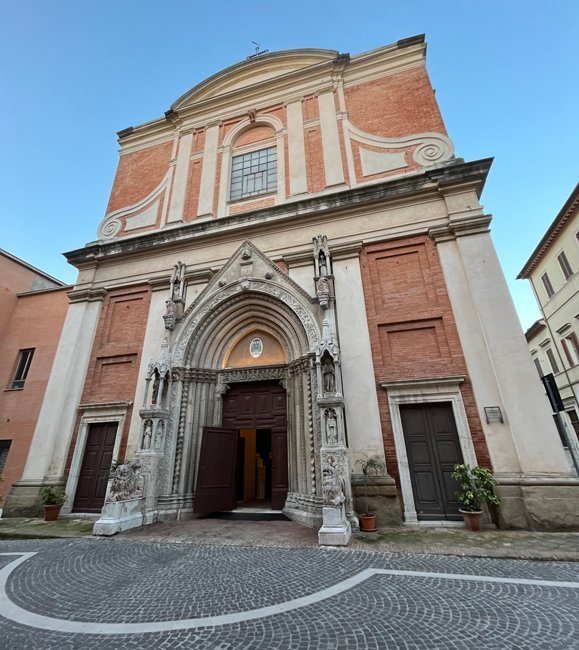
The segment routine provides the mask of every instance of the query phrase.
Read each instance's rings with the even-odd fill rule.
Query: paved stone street
[[[520,561],[307,547],[251,547],[235,545],[199,545],[89,538],[0,541],[0,647],[13,649],[126,648],[264,649],[293,648],[353,649],[372,648],[558,648],[566,650],[579,647],[579,567],[576,563]]]

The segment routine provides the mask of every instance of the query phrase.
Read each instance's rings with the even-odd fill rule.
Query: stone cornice
[[[466,376],[458,375],[456,376],[446,376],[429,378],[386,381],[380,382],[380,386],[385,389],[409,389],[407,388],[417,389],[438,386],[456,386],[456,385],[464,382]]]
[[[311,197],[250,212],[208,220],[196,221],[130,237],[105,242],[99,241],[88,244],[83,248],[64,253],[67,261],[75,266],[81,264],[124,255],[137,254],[155,248],[160,248],[193,239],[207,241],[220,236],[227,230],[229,234],[234,231],[240,239],[247,237],[250,230],[282,221],[303,220],[309,216],[326,220],[334,218],[337,214],[382,202],[406,200],[417,194],[427,192],[438,194],[439,183],[464,181],[469,183],[475,180],[483,187],[493,159],[484,159],[472,162],[454,161],[438,167],[425,168],[422,172],[344,191]]]
[[[91,302],[102,302],[107,295],[107,291],[101,288],[97,289],[90,289],[75,289],[68,293],[70,303]]]
[[[465,217],[454,220],[447,224],[429,228],[428,233],[431,238],[437,244],[444,242],[453,240],[459,237],[484,233],[490,232],[491,215],[477,215],[473,217]]]

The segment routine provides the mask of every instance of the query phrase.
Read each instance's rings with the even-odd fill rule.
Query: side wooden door
[[[455,494],[458,489],[458,485],[451,476],[455,464],[464,463],[451,404],[447,403],[438,404],[406,405],[400,408],[415,504],[418,518],[424,520],[462,520],[458,510],[460,505]]]
[[[201,445],[200,457],[194,502],[194,512],[198,514],[207,514],[220,511],[235,509],[237,504],[236,485],[236,471],[239,433],[237,429],[218,427],[204,427]]]
[[[72,511],[76,512],[99,513],[103,507],[112,460],[118,425],[117,421],[108,423],[95,423],[89,425],[86,444]]]

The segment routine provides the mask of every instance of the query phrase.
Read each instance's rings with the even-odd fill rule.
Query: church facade
[[[502,500],[496,521],[507,527],[576,527],[579,485],[569,468],[533,365],[489,234],[491,219],[479,201],[492,160],[468,162],[456,157],[425,69],[425,37],[419,36],[355,56],[328,50],[306,49],[259,54],[214,75],[179,98],[161,118],[119,132],[120,160],[107,212],[98,229],[98,240],[65,255],[79,272],[27,465],[9,498],[13,512],[32,506],[42,485],[57,484],[66,488],[68,512],[102,512],[94,532],[108,534],[134,525],[234,509],[239,503],[282,511],[290,518],[320,529],[320,542],[345,544],[362,508],[360,460],[375,456],[384,461],[386,472],[371,478],[369,502],[381,525],[459,519],[450,471],[457,461],[493,468]]]

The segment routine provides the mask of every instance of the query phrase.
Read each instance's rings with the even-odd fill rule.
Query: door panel
[[[212,512],[235,509],[237,503],[236,492],[236,469],[239,431],[235,429],[212,427],[204,427],[200,455],[199,467],[194,502],[194,512],[198,514],[208,514]]]
[[[77,512],[99,513],[103,507],[113,454],[118,425],[116,421],[111,423],[104,423],[90,424],[87,433],[87,439],[72,511]]]
[[[441,404],[401,406],[400,410],[408,458],[417,515],[419,519],[444,519],[461,520],[458,512],[459,504],[455,495],[459,485],[450,477],[455,464],[463,461],[451,404],[442,402]]]
[[[278,382],[257,382],[235,385],[228,391],[224,398],[223,413],[223,426],[237,429],[242,428],[272,429],[272,507],[277,509],[282,508],[287,497],[288,485],[287,419],[286,410],[287,397],[286,392]]]

